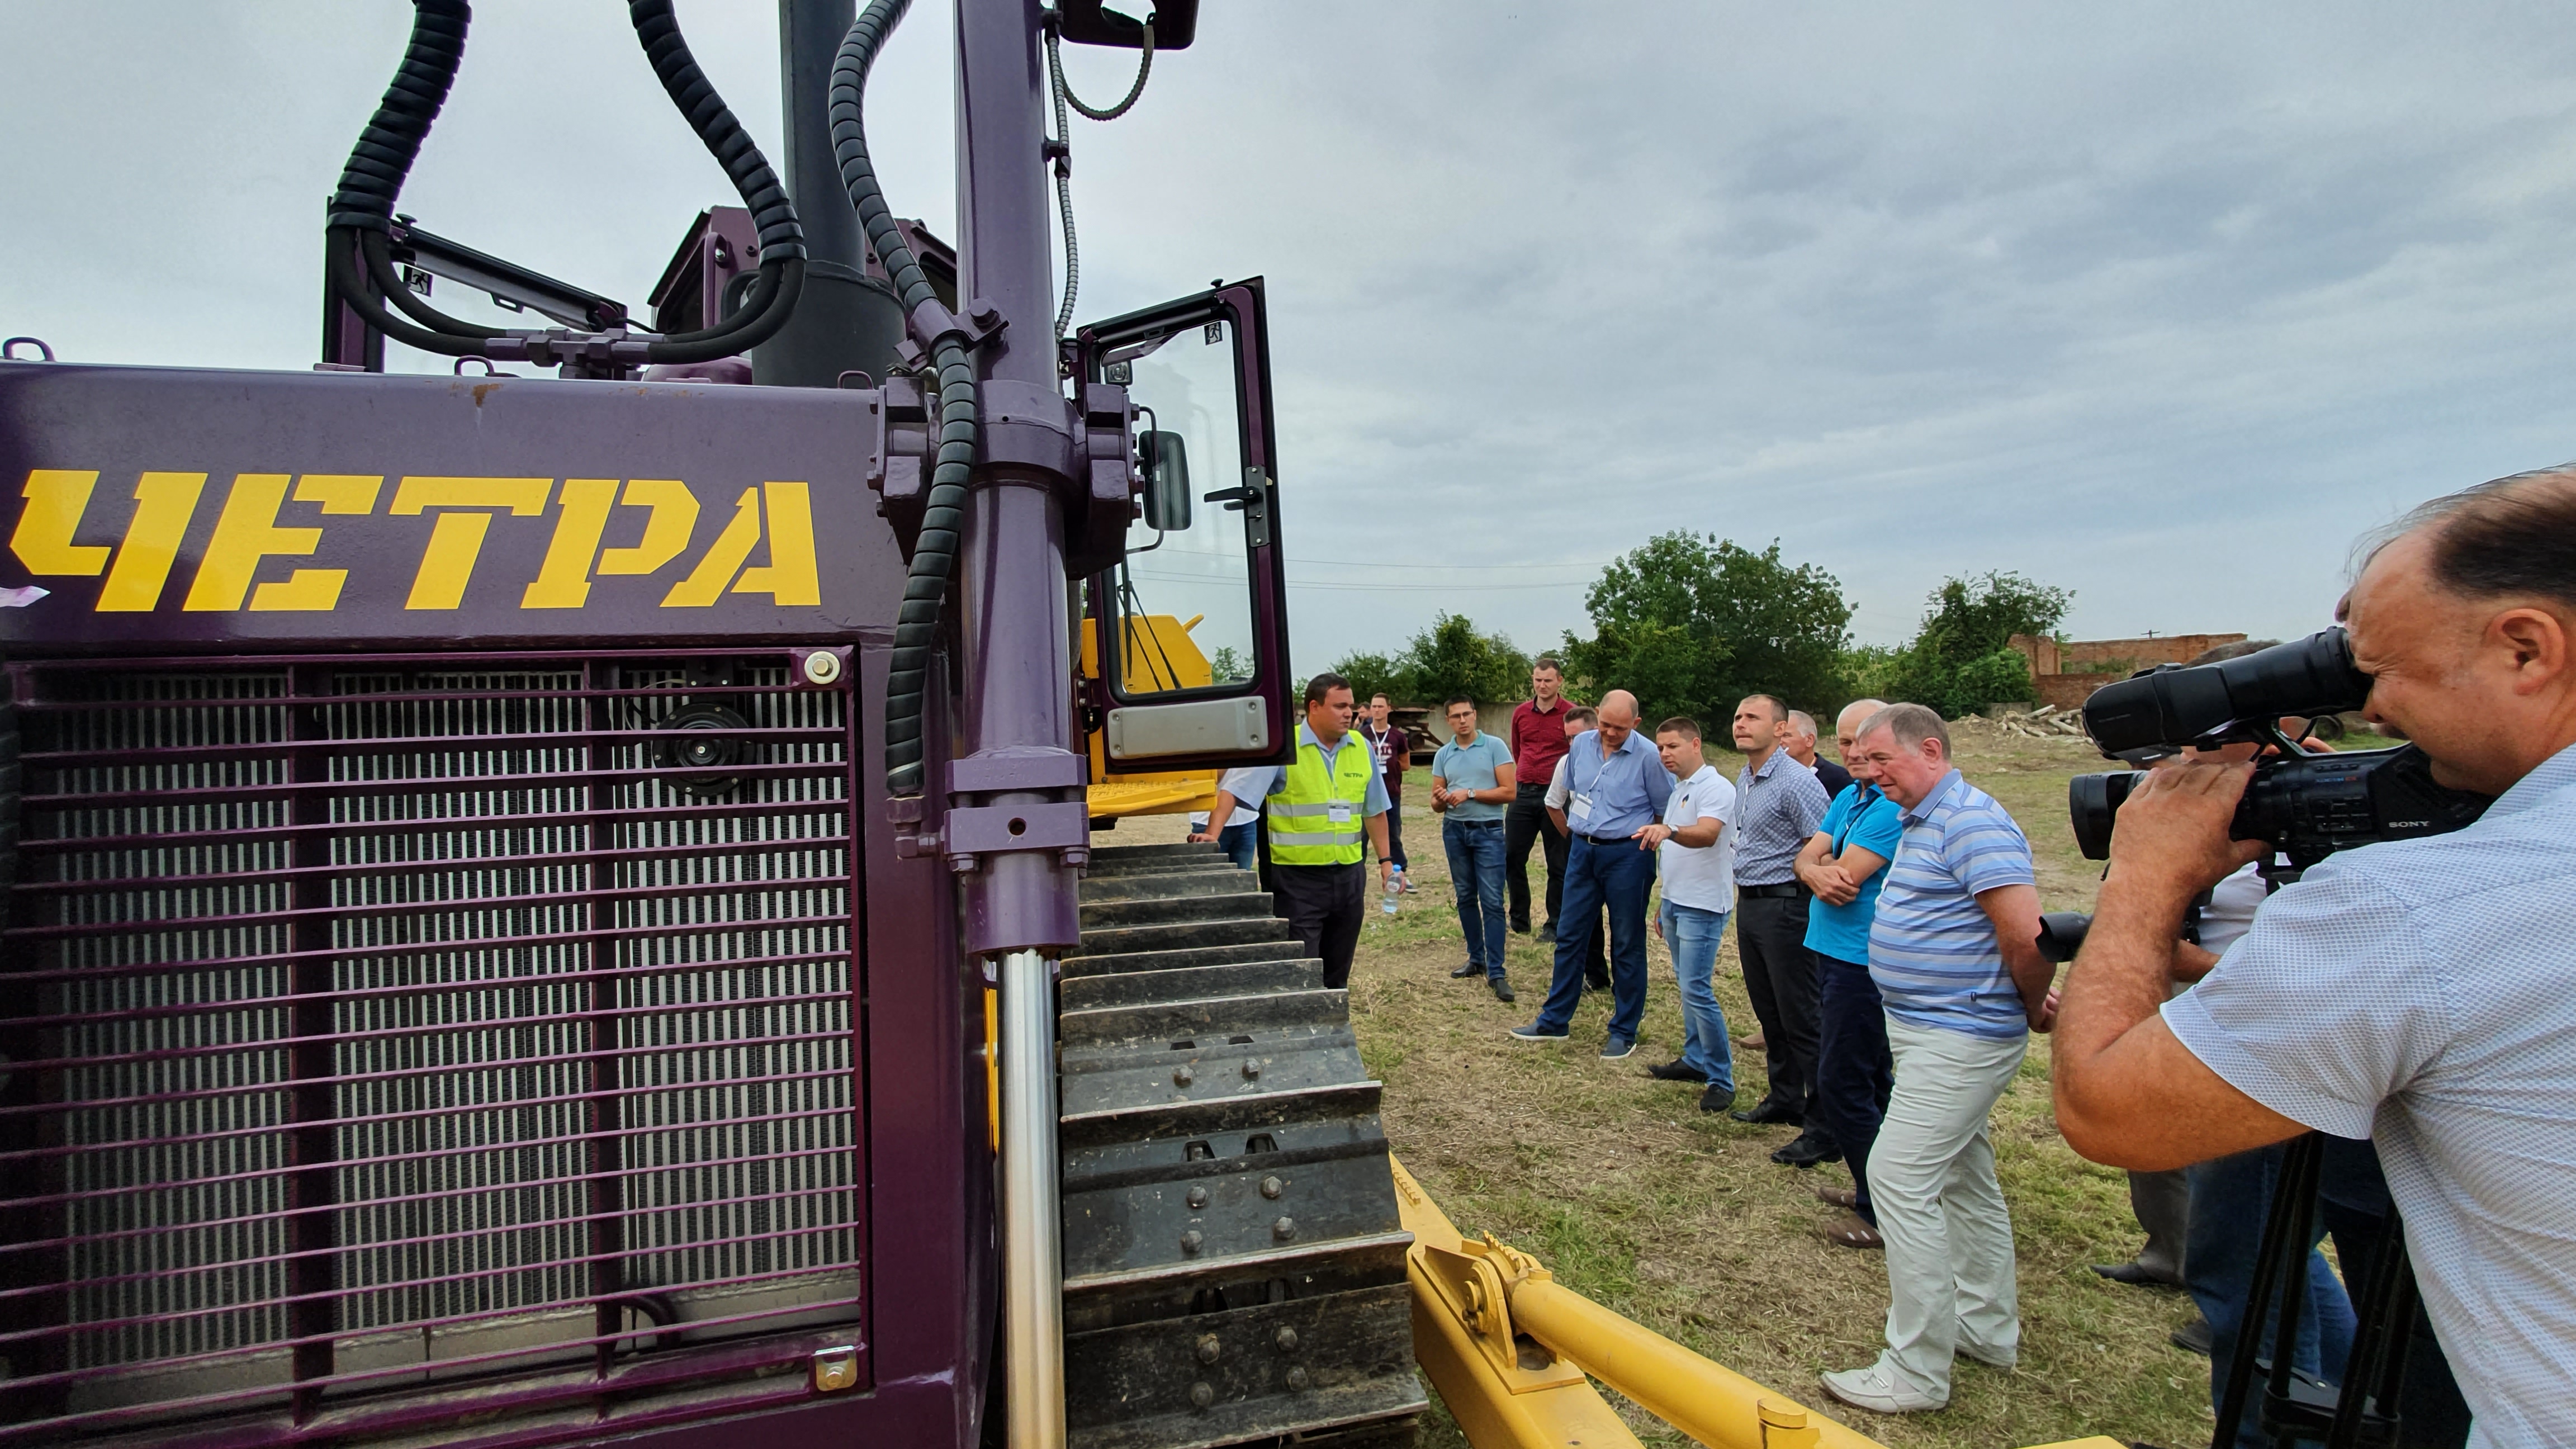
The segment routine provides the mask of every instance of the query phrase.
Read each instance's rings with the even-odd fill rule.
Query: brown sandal
[[[1824,1238],[1836,1245],[1859,1249],[1884,1249],[1884,1240],[1879,1231],[1853,1212],[1846,1214],[1822,1230]]]
[[[1855,1188],[1834,1186],[1829,1184],[1820,1184],[1814,1188],[1814,1196],[1824,1204],[1845,1209],[1857,1213],[1857,1192]]]

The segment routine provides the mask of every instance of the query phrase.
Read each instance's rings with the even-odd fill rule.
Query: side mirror
[[[1192,496],[1185,445],[1181,434],[1167,431],[1148,431],[1140,436],[1140,459],[1144,481],[1142,522],[1160,532],[1186,532],[1192,525]]]

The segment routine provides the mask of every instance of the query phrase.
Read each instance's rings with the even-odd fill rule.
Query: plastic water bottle
[[[1402,869],[1399,867],[1390,873],[1382,898],[1382,913],[1391,918],[1399,913],[1399,899],[1404,886]]]

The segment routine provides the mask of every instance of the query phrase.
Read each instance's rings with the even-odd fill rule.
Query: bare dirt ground
[[[1574,1288],[1811,1407],[1828,1407],[1817,1373],[1867,1363],[1879,1347],[1887,1292],[1882,1255],[1828,1245],[1817,1231],[1836,1214],[1811,1196],[1815,1184],[1849,1185],[1839,1165],[1802,1173],[1767,1161],[1790,1130],[1747,1126],[1696,1110],[1699,1088],[1647,1080],[1643,1068],[1677,1054],[1679,1012],[1666,954],[1649,939],[1652,982],[1639,1052],[1621,1063],[1597,1059],[1607,1005],[1587,998],[1566,1045],[1521,1044],[1505,1030],[1534,1016],[1548,976],[1543,949],[1515,935],[1509,963],[1522,998],[1512,1007],[1445,973],[1464,959],[1424,773],[1407,791],[1406,834],[1421,888],[1393,919],[1372,910],[1352,981],[1352,1015],[1368,1067],[1385,1082],[1384,1125],[1397,1153],[1465,1231],[1489,1231],[1534,1253]],[[1948,1409],[1891,1418],[1833,1405],[1827,1412],[1893,1446],[2037,1445],[2094,1434],[2174,1446],[2207,1441],[2206,1364],[2165,1341],[2194,1314],[2186,1297],[2105,1283],[2087,1265],[2125,1260],[2139,1244],[2122,1174],[2077,1159],[2052,1128],[2044,1038],[1993,1119],[2000,1175],[2013,1211],[2024,1335],[2019,1369],[2007,1373],[1962,1359]],[[2035,844],[2044,909],[2089,909],[2099,873],[2076,853],[2064,811],[2068,777],[2103,764],[2084,742],[2019,739],[1968,723],[1958,733],[1961,767],[2012,811]],[[1754,1031],[1729,935],[1718,991],[1735,1035]],[[1757,1100],[1764,1084],[1760,1059],[1738,1052],[1739,1105]],[[1639,1436],[1653,1446],[1686,1443],[1659,1422],[1622,1404]],[[1421,1443],[1446,1449],[1465,1440],[1436,1406]],[[1740,761],[1721,751],[1711,761],[1730,774]],[[1121,844],[1148,838],[1121,826]]]

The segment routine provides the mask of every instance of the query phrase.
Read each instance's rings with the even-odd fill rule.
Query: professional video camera
[[[2353,664],[2346,632],[2338,627],[2236,658],[2199,666],[2163,665],[2094,691],[2082,709],[2087,732],[2106,756],[2142,766],[2182,751],[2250,742],[2272,747],[2256,764],[2230,828],[2232,839],[2269,841],[2277,851],[2260,866],[2266,878],[2284,883],[2339,849],[2456,831],[2480,817],[2491,797],[2442,787],[2432,779],[2429,759],[2415,746],[2321,754],[2305,754],[2278,726],[2282,717],[2316,718],[2362,707],[2372,680]],[[2107,859],[2117,810],[2144,773],[2136,770],[2076,776],[2069,784],[2070,813],[2079,848],[2087,859]],[[2041,950],[2053,960],[2070,960],[2090,918],[2058,912],[2045,919]]]

